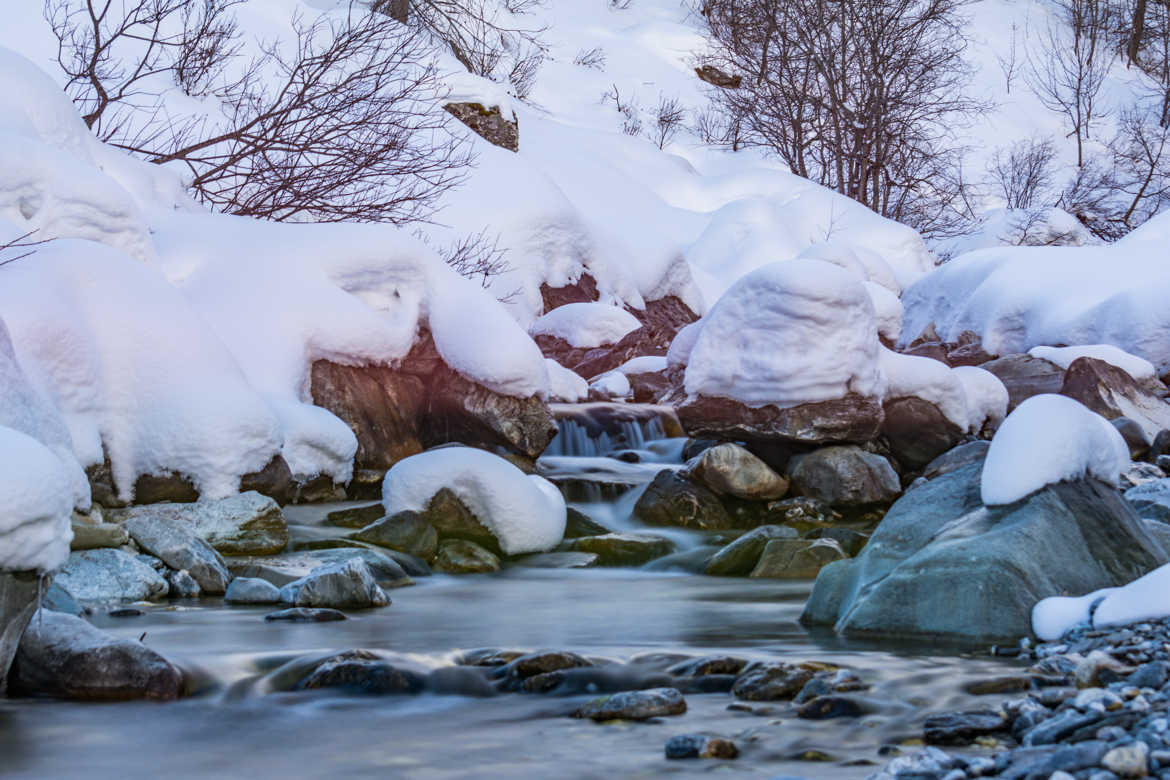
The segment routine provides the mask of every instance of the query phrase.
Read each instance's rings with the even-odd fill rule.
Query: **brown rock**
[[[1066,370],[1060,393],[1080,402],[1093,411],[1110,420],[1125,417],[1137,423],[1151,442],[1162,429],[1170,428],[1170,404],[1142,389],[1134,379],[1123,370],[1103,361],[1088,357],[1081,357],[1074,361]]]
[[[1009,395],[1008,412],[1014,410],[1018,405],[1031,396],[1046,393],[1059,393],[1063,382],[1064,371],[1054,363],[1025,354],[1015,354],[1006,356],[981,364],[982,368],[994,374],[1004,383]]]
[[[730,75],[715,67],[710,65],[705,65],[695,68],[695,73],[700,79],[717,87],[728,89],[738,89],[742,83],[742,76],[738,75]]]
[[[502,555],[498,540],[490,530],[480,522],[456,494],[447,488],[441,488],[431,499],[426,508],[421,514],[422,520],[436,531],[440,540],[453,539],[461,539],[470,541],[487,549],[496,555]]]
[[[541,285],[540,289],[543,303],[543,312],[547,313],[558,307],[569,303],[584,302],[595,302],[599,300],[599,294],[595,278],[586,272],[577,281],[561,287],[551,287],[546,283]]]
[[[444,105],[444,109],[484,139],[495,145],[513,152],[518,152],[519,139],[518,122],[514,114],[510,120],[503,116],[499,106],[487,107],[480,103],[470,102],[458,102]]]
[[[679,418],[688,435],[694,438],[713,438],[726,441],[745,441],[753,443],[794,442],[816,443],[835,442],[865,442],[874,439],[879,433],[884,414],[879,400],[851,394],[845,398],[782,409],[770,405],[759,408],[752,408],[731,399],[702,396],[688,401],[678,409]]]
[[[956,446],[962,439],[965,432],[947,418],[934,403],[917,397],[905,397],[885,401],[884,407],[885,418],[881,429],[889,444],[890,450],[900,463],[912,469],[917,469],[927,465],[935,458]]]
[[[842,560],[848,557],[835,540],[822,538],[813,540],[776,539],[769,541],[765,547],[758,563],[748,576],[753,578],[814,579],[823,567],[836,560]]]
[[[283,457],[278,454],[260,471],[244,475],[241,479],[240,493],[254,491],[274,499],[279,503],[283,504],[290,500],[292,488],[292,476],[289,466]]]

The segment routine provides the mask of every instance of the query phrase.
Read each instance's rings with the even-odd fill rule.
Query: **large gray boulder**
[[[115,522],[126,523],[131,520],[153,521],[160,518],[186,525],[222,555],[268,555],[281,552],[288,544],[289,532],[280,506],[272,499],[253,491],[218,500],[193,503],[163,503],[107,512],[108,517]]]
[[[165,598],[169,591],[169,584],[159,572],[139,558],[120,549],[105,549],[72,552],[65,564],[55,577],[55,583],[75,599],[82,602],[138,601]]]
[[[790,477],[794,490],[802,495],[816,498],[832,506],[858,506],[891,502],[902,492],[899,478],[888,461],[882,456],[868,452],[856,446],[830,446],[792,459],[790,463]]]
[[[985,507],[980,498],[981,463],[970,464],[911,489],[892,506],[857,559],[835,562],[822,570],[801,619],[805,624],[833,626],[839,634],[913,636],[983,641],[1031,634],[1031,609],[1042,598],[1057,595],[1077,595],[1130,582],[1170,559],[1166,552],[1118,491],[1094,480],[1052,484],[1014,505]]]
[[[186,570],[197,582],[202,592],[211,595],[223,595],[232,577],[222,557],[205,541],[197,534],[192,526],[183,520],[164,515],[131,515],[123,521],[127,531],[142,550],[160,559],[169,567],[176,570]]]
[[[295,607],[362,608],[385,606],[391,602],[383,590],[378,586],[367,565],[362,560],[350,560],[341,563],[329,564],[315,569],[304,577],[289,583],[280,589],[281,601]]]
[[[40,575],[34,571],[24,572],[0,572],[0,698],[6,694],[8,671],[19,644],[20,639],[37,607],[40,579]]]

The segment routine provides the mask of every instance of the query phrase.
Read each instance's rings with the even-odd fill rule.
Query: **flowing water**
[[[391,591],[392,607],[352,614],[346,622],[316,624],[265,623],[266,608],[227,607],[218,598],[151,606],[139,617],[117,618],[95,609],[94,624],[120,637],[139,639],[184,667],[202,685],[196,695],[175,703],[82,704],[33,700],[0,701],[0,776],[28,778],[246,777],[599,778],[726,773],[756,777],[861,778],[885,761],[891,746],[921,735],[921,721],[928,713],[984,704],[962,690],[964,682],[1010,672],[1010,663],[957,648],[848,642],[803,629],[797,621],[812,583],[704,577],[661,570],[551,570],[513,566],[496,575],[418,578],[416,586]],[[298,657],[366,647],[421,671],[451,666],[459,651],[483,647],[566,650],[623,663],[627,676],[663,668],[671,654],[731,654],[754,659],[821,660],[852,668],[872,687],[864,695],[873,712],[859,719],[800,721],[787,703],[752,703],[754,713],[727,709],[735,700],[727,693],[687,694],[687,714],[648,723],[597,724],[567,717],[591,695],[549,696],[513,693],[482,697],[456,693],[363,697],[324,691],[282,692],[270,685],[273,670]],[[632,502],[656,470],[680,461],[682,441],[664,439],[662,422],[641,422],[597,446],[597,436],[558,442],[540,469],[583,499],[574,504],[607,525],[629,530]],[[672,735],[699,732],[733,737],[742,749],[738,761],[665,761],[662,745]],[[316,524],[329,506],[291,510],[290,523]],[[703,542],[696,535],[678,534],[692,548]]]

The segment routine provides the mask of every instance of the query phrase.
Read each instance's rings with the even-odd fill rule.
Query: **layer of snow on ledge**
[[[73,479],[62,461],[44,445],[28,435],[0,425],[0,518],[0,571],[19,571],[32,570],[47,572],[59,568],[68,557],[72,533],[70,523],[74,491]]]
[[[571,370],[552,359],[546,359],[546,367],[549,379],[549,400],[571,403],[586,400],[588,393],[589,385],[587,381]]]
[[[686,370],[685,387],[689,396],[722,396],[756,407],[772,404],[782,408],[841,398],[850,393],[881,397],[886,385],[878,366],[878,342],[873,305],[862,281],[851,273],[821,260],[798,259],[768,265],[745,276],[729,289],[706,316]]]
[[[1089,357],[1103,361],[1123,370],[1136,380],[1140,381],[1154,379],[1157,374],[1153,364],[1144,359],[1108,344],[1061,347],[1038,346],[1029,350],[1028,354],[1033,357],[1047,360],[1066,370],[1079,357]]]
[[[982,472],[981,495],[983,503],[988,506],[1011,504],[1051,484],[1091,477],[1117,487],[1120,473],[1130,464],[1128,448],[1123,438],[1113,425],[1078,402],[1061,395],[1041,394],[1027,399],[1008,416],[993,438]]]
[[[563,540],[567,508],[558,489],[542,477],[525,474],[505,459],[481,450],[465,447],[445,447],[409,457],[395,464],[386,475],[383,485],[383,504],[388,515],[407,510],[423,511],[433,496],[442,488],[447,488],[456,494],[481,523],[495,535],[503,552],[509,555],[550,550]]]
[[[624,374],[629,375],[643,373],[655,373],[663,371],[667,368],[667,358],[664,356],[639,356],[628,360],[617,368],[616,370]]]
[[[969,428],[969,416],[963,383],[950,367],[934,359],[897,353],[882,347],[880,351],[880,365],[887,378],[888,384],[887,397],[891,399],[906,397],[917,397],[935,404],[946,418],[965,431]]]
[[[1066,632],[1076,627],[1091,625],[1095,628],[1104,628],[1148,620],[1155,620],[1170,617],[1170,564],[1166,564],[1121,588],[1105,588],[1080,597],[1052,597],[1042,600],[1034,607],[1032,618],[1034,632],[1042,639],[1048,641],[1059,639]]]
[[[558,337],[576,348],[591,348],[615,343],[629,333],[641,327],[641,322],[632,314],[620,307],[602,303],[582,303],[563,304],[535,321],[529,331],[532,336],[543,335]]]
[[[631,395],[632,389],[629,381],[625,374],[618,370],[612,370],[601,375],[594,379],[589,386],[591,390],[605,397],[616,399],[624,399]]]
[[[953,374],[962,382],[968,413],[968,433],[978,433],[988,424],[993,428],[998,428],[1005,418],[1009,401],[1008,391],[999,377],[987,370],[974,366],[960,366],[952,369]]]

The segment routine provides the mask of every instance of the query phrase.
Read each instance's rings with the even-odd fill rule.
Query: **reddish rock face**
[[[583,274],[577,282],[560,287],[551,287],[546,283],[541,285],[540,289],[543,302],[543,312],[546,313],[563,305],[580,302],[595,302],[600,298],[595,279],[590,274]]]
[[[1161,430],[1170,429],[1170,404],[1142,387],[1125,371],[1104,361],[1087,357],[1081,357],[1074,361],[1065,372],[1059,393],[1080,402],[1093,411],[1110,420],[1125,417],[1132,419],[1142,428],[1148,439],[1152,440]]]
[[[1034,395],[1060,392],[1064,372],[1059,366],[1046,360],[1032,357],[1026,354],[1016,354],[1005,356],[982,364],[981,367],[996,375],[1003,383],[1009,394],[1008,412],[1013,411],[1021,402]]]
[[[886,401],[884,405],[885,418],[882,429],[892,453],[900,463],[911,469],[923,468],[935,458],[951,449],[961,441],[965,432],[946,417],[934,403],[917,397],[906,397]]]
[[[845,398],[782,409],[770,405],[758,408],[749,407],[731,399],[701,396],[687,401],[678,410],[680,421],[691,438],[710,438],[722,441],[743,441],[756,444],[791,442],[809,443],[866,442],[876,438],[885,419],[881,402],[872,398],[852,395]]]

